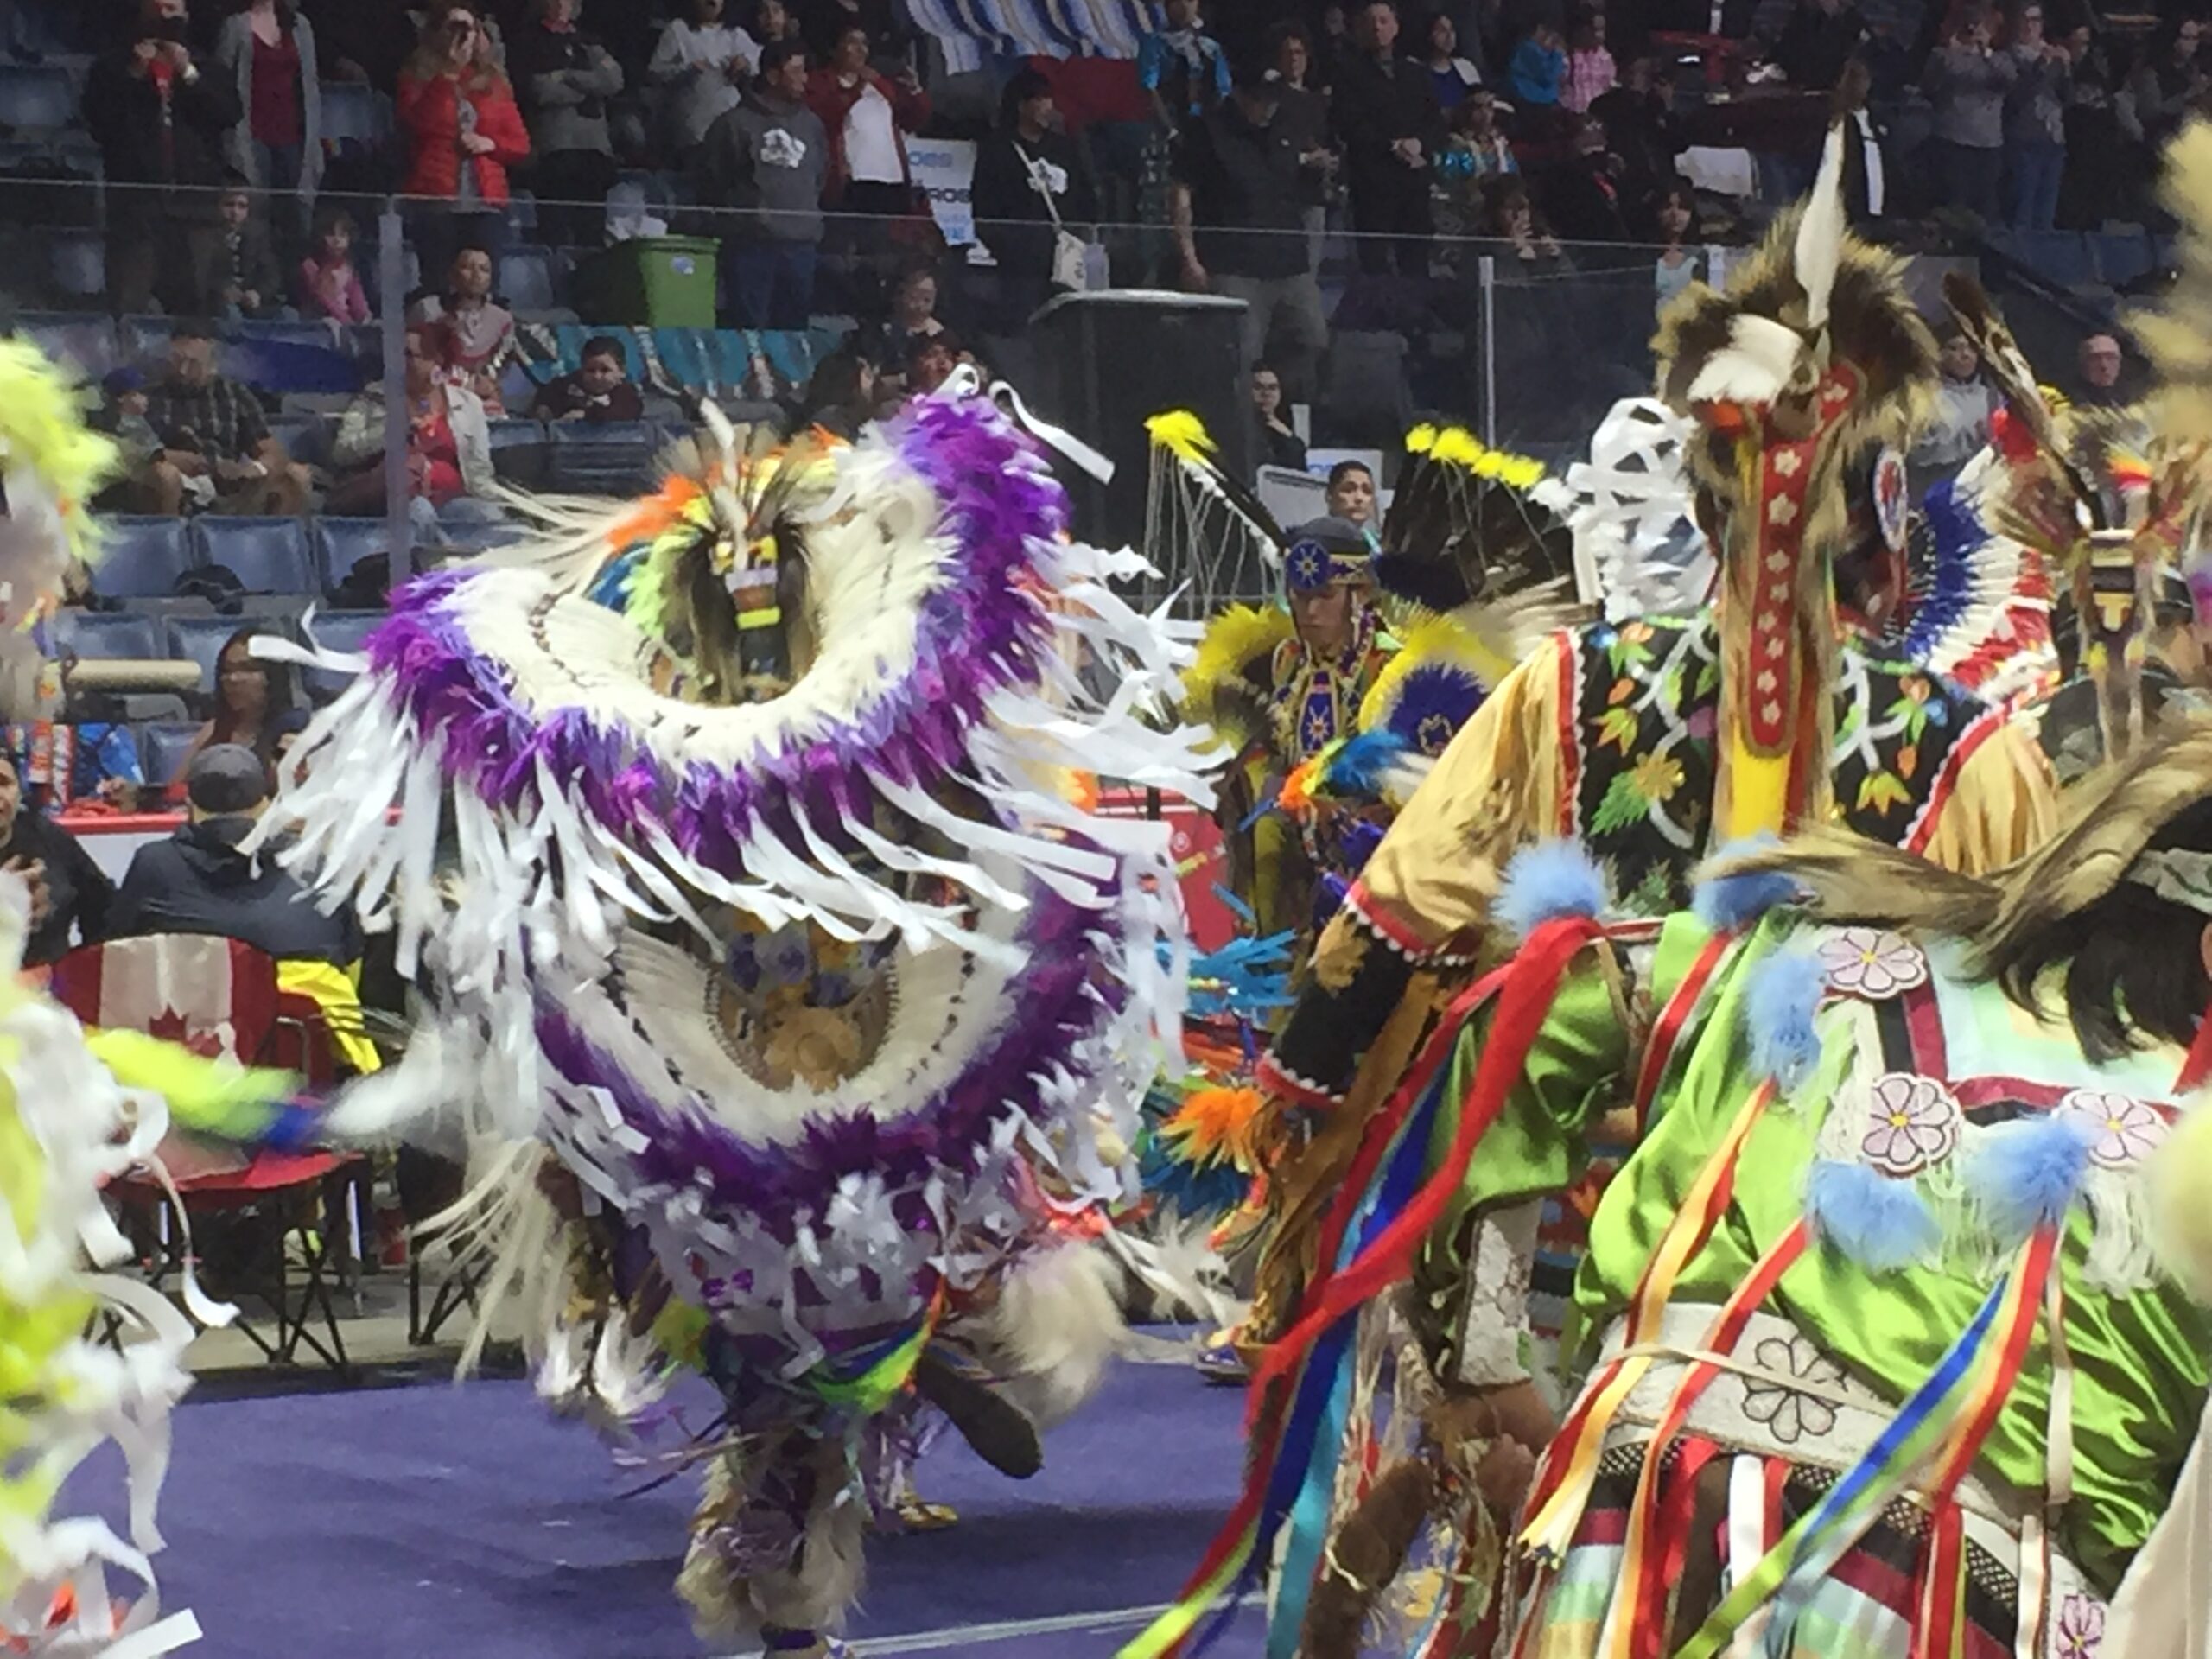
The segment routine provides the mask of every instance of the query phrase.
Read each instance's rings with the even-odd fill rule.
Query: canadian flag
[[[79,948],[65,957],[54,973],[53,993],[82,1021],[92,1027],[144,1032],[209,1058],[228,1057],[247,1065],[261,1063],[277,1014],[275,963],[255,948],[221,937],[166,934]],[[230,1149],[171,1133],[159,1147],[159,1155],[178,1179],[243,1169],[249,1160]]]

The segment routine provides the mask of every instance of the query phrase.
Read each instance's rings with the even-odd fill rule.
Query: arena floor
[[[175,1414],[174,1465],[162,1512],[168,1548],[159,1559],[166,1605],[195,1610],[210,1659],[412,1659],[432,1653],[474,1659],[696,1659],[704,1654],[671,1590],[694,1490],[689,1476],[629,1497],[653,1471],[619,1468],[588,1429],[551,1420],[523,1382],[503,1380],[193,1401]],[[861,1654],[976,1654],[986,1659],[1103,1659],[1175,1593],[1232,1498],[1242,1445],[1239,1392],[1205,1388],[1185,1366],[1122,1364],[1085,1412],[1049,1438],[1046,1471],[1023,1484],[996,1476],[956,1440],[922,1464],[925,1495],[959,1508],[962,1523],[947,1532],[878,1540],[866,1599],[852,1633]],[[1225,1659],[1256,1659],[1262,1647],[1256,1607],[1212,1650]],[[113,1461],[81,1471],[85,1497],[117,1519]]]

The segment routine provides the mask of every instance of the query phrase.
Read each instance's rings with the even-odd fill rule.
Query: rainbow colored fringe
[[[1120,1659],[1154,1659],[1205,1649],[1233,1618],[1236,1596],[1259,1581],[1286,1521],[1292,1529],[1268,1640],[1270,1659],[1294,1653],[1307,1598],[1319,1567],[1349,1395],[1351,1345],[1360,1307],[1409,1271],[1414,1253],[1444,1214],[1477,1145],[1501,1112],[1572,959],[1603,932],[1589,917],[1564,915],[1536,926],[1514,961],[1486,976],[1455,998],[1393,1095],[1373,1117],[1322,1228],[1315,1260],[1327,1265],[1307,1287],[1291,1329],[1261,1357],[1246,1416],[1250,1452],[1243,1492],[1176,1604],[1121,1651]],[[1465,1090],[1458,1042],[1468,1021],[1494,1003],[1491,1029]],[[1459,1101],[1450,1147],[1433,1160],[1432,1138],[1448,1099]]]

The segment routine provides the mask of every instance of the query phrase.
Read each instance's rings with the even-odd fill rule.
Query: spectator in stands
[[[1328,474],[1325,496],[1327,516],[1342,519],[1356,526],[1371,548],[1379,544],[1379,505],[1375,476],[1366,463],[1348,459],[1334,464]]]
[[[218,69],[204,75],[187,43],[188,20],[185,0],[142,0],[125,41],[93,62],[82,100],[85,123],[100,148],[108,192],[107,276],[111,297],[123,314],[147,312],[156,298],[174,302],[187,285],[190,270],[189,231],[211,218],[207,198],[190,193],[221,183],[223,141],[242,115],[233,80]]]
[[[1568,62],[1559,32],[1548,22],[1538,21],[1516,48],[1509,66],[1509,83],[1517,105],[1533,116],[1540,116],[1560,106]]]
[[[1993,49],[1989,14],[1976,3],[1961,11],[1948,42],[1931,55],[1923,79],[1935,114],[1935,137],[1942,172],[1943,200],[1993,226],[1999,223],[2006,100],[2018,73],[2015,58]]]
[[[1199,0],[1166,0],[1164,29],[1141,36],[1136,64],[1140,85],[1152,98],[1157,121],[1166,130],[1179,132],[1230,94],[1230,75],[1227,55],[1219,42],[1204,29]]]
[[[1846,65],[1866,40],[1866,24],[1855,0],[1797,0],[1776,43],[1770,58],[1793,87],[1827,92],[1838,84]]]
[[[1560,234],[1573,243],[1623,242],[1628,236],[1622,182],[1624,163],[1607,149],[1605,130],[1598,120],[1586,116],[1576,118],[1570,130],[1568,156],[1546,178],[1545,197]]]
[[[279,315],[285,302],[284,283],[268,226],[255,215],[255,197],[242,181],[234,179],[217,200],[218,222],[194,233],[191,245],[194,262],[189,302],[191,311],[230,321],[267,319]]]
[[[1050,83],[1036,70],[1019,71],[1003,90],[999,125],[979,147],[972,190],[976,232],[997,264],[1002,315],[1009,323],[1027,318],[1055,289],[1058,240],[1077,224],[1093,221],[1096,212],[1089,179],[1072,143],[1059,130]]]
[[[288,515],[302,512],[309,494],[307,470],[291,461],[269,428],[260,401],[251,389],[216,372],[214,335],[206,324],[189,322],[177,324],[171,334],[166,373],[149,391],[147,417],[163,446],[130,477],[128,493],[137,512],[173,516],[185,510],[186,500],[230,514]]]
[[[1502,181],[1491,194],[1489,234],[1509,244],[1515,255],[1520,275],[1554,274],[1573,269],[1547,221],[1538,213],[1522,182],[1518,178]],[[1514,265],[1502,266],[1501,274],[1513,274]]]
[[[269,193],[264,212],[285,238],[288,250],[300,246],[323,169],[321,88],[315,30],[291,0],[251,0],[226,21],[217,38],[216,60],[235,81],[243,117],[226,136],[229,167],[256,190]]]
[[[938,391],[963,362],[974,362],[974,354],[966,351],[956,336],[949,331],[912,341],[905,364],[904,382],[909,395],[925,395]]]
[[[539,205],[537,216],[543,239],[562,245],[596,245],[604,229],[604,198],[620,175],[608,125],[607,104],[624,86],[623,71],[601,40],[575,25],[582,0],[537,0],[535,22],[518,34],[511,49],[511,73],[527,122],[531,155],[527,175]]]
[[[1195,292],[1212,291],[1243,300],[1243,356],[1248,368],[1271,353],[1294,399],[1311,399],[1328,329],[1319,286],[1308,258],[1304,221],[1304,167],[1293,135],[1278,129],[1279,94],[1275,82],[1242,66],[1231,99],[1187,129],[1179,162],[1172,213],[1185,287]]]
[[[2125,361],[2120,343],[2113,334],[2098,332],[2083,338],[2077,353],[2078,388],[2074,400],[2080,404],[2106,407],[2120,407],[2133,400],[2122,389]]]
[[[2114,106],[2121,130],[2130,140],[2147,149],[2143,160],[2155,168],[2157,154],[2207,90],[2207,75],[2199,52],[2204,25],[2196,16],[2169,14],[2152,46],[2145,52],[2122,89]]]
[[[423,295],[409,310],[408,322],[427,328],[447,375],[468,384],[494,419],[505,416],[499,376],[514,349],[514,319],[509,311],[493,299],[493,263],[490,252],[481,245],[464,245],[454,254],[444,293]]]
[[[1696,208],[1694,192],[1688,185],[1678,182],[1660,193],[1653,219],[1663,247],[1655,264],[1655,284],[1657,306],[1662,308],[1675,296],[1705,275],[1702,251],[1689,241],[1695,227]]]
[[[1308,267],[1318,275],[1323,254],[1326,225],[1328,189],[1337,170],[1326,97],[1315,86],[1312,40],[1302,24],[1277,24],[1269,37],[1270,77],[1277,93],[1276,125],[1287,135],[1301,162],[1301,215],[1307,234]]]
[[[265,626],[253,625],[240,628],[226,641],[216,658],[214,714],[197,734],[188,753],[186,765],[211,747],[237,745],[252,752],[272,780],[278,721],[295,706],[289,678],[278,666],[253,654],[252,640],[270,632]]]
[[[1648,216],[1661,194],[1679,178],[1675,161],[1687,145],[1679,118],[1673,111],[1675,82],[1671,67],[1662,60],[1643,57],[1630,60],[1622,84],[1593,102],[1590,112],[1603,124],[1608,149],[1623,159],[1623,188],[1633,208],[1632,219]]]
[[[1424,45],[1419,60],[1429,73],[1438,104],[1448,116],[1465,99],[1471,89],[1481,85],[1481,73],[1471,60],[1458,54],[1458,32],[1450,13],[1440,10],[1430,14],[1425,29]]]
[[[704,204],[732,210],[733,217],[721,220],[727,287],[740,327],[803,330],[809,324],[824,219],[821,203],[829,182],[832,148],[823,122],[806,100],[809,79],[804,51],[797,42],[780,39],[760,48],[760,73],[739,105],[721,116],[709,129],[700,149],[700,199]]]
[[[2073,73],[2072,60],[2063,45],[2045,37],[2044,9],[2037,0],[2030,0],[2014,17],[2007,49],[2018,67],[2006,106],[2005,126],[2009,222],[2016,230],[2046,231],[2054,228],[2065,160],[2065,110]]]
[[[1566,68],[1558,100],[1561,108],[1576,114],[1586,113],[1593,103],[1614,88],[1618,77],[1616,62],[1607,46],[1607,19],[1603,11],[1585,11],[1575,22],[1568,43]]]
[[[1971,338],[1955,329],[1943,337],[1939,353],[1940,375],[1935,410],[1914,443],[1910,457],[1916,495],[1936,480],[1953,475],[1989,442],[1993,420],[2001,401],[1995,389],[1981,377],[1979,353]]]
[[[793,14],[784,0],[759,0],[753,10],[750,33],[763,48],[779,40],[785,40],[804,44],[804,34],[800,20]]]
[[[135,812],[145,781],[136,730],[127,722],[79,720],[73,725],[73,751],[72,786],[73,805],[95,804],[121,813]]]
[[[550,381],[539,391],[531,410],[533,419],[550,422],[581,422],[590,424],[643,420],[643,397],[638,387],[628,379],[623,343],[611,336],[599,335],[583,342],[579,369]]]
[[[79,929],[86,943],[105,938],[115,887],[75,838],[47,817],[36,804],[26,800],[17,758],[12,751],[0,750],[0,823],[8,827],[4,844],[0,844],[0,866],[22,878],[31,891],[32,910],[24,964],[35,967],[49,965],[66,955]]]
[[[2092,29],[2086,22],[2069,32],[2064,40],[2070,67],[2064,120],[2065,149],[2056,223],[2070,227],[2100,226],[2110,212],[2113,181],[2123,176],[2129,142],[2120,126],[2117,105],[2120,100],[2105,54]]]
[[[124,365],[111,372],[103,380],[103,407],[94,424],[114,439],[121,452],[119,470],[127,476],[146,465],[160,452],[162,444],[148,416],[149,403],[144,372],[135,365]],[[104,499],[99,505],[105,510],[107,505]]]
[[[410,159],[399,189],[407,196],[429,199],[411,205],[410,234],[425,272],[446,270],[461,246],[488,250],[501,245],[505,238],[510,168],[529,157],[529,139],[509,81],[494,60],[490,38],[476,10],[455,0],[440,0],[427,21],[422,42],[400,76],[396,105],[398,122],[406,135]]]
[[[906,133],[919,131],[930,118],[930,103],[911,65],[903,67],[894,79],[870,67],[871,35],[856,23],[842,29],[829,62],[809,76],[809,101],[828,136],[831,156],[830,195],[840,212],[896,219],[914,211],[915,202],[905,142]]]
[[[801,404],[800,429],[818,429],[849,440],[856,439],[863,427],[875,417],[880,381],[878,365],[855,340],[849,340],[819,363]]]
[[[327,914],[299,880],[272,856],[240,849],[270,805],[272,791],[268,765],[261,755],[238,744],[212,744],[192,759],[185,774],[189,821],[169,837],[139,848],[113,898],[105,937],[117,939],[169,933],[213,936],[238,940],[279,961],[315,961],[344,969],[358,962],[363,947],[359,925],[347,906]]]
[[[1442,149],[1446,129],[1429,79],[1423,71],[1397,56],[1398,16],[1391,0],[1370,0],[1357,14],[1356,36],[1359,50],[1343,63],[1332,92],[1332,113],[1344,142],[1353,226],[1358,234],[1361,268],[1377,274],[1395,267],[1403,275],[1426,277],[1433,226],[1430,192],[1432,160]]]
[[[1307,446],[1286,420],[1283,383],[1274,365],[1263,361],[1254,365],[1250,377],[1251,397],[1259,426],[1263,464],[1303,472],[1306,466]]]
[[[810,56],[818,60],[833,60],[847,29],[862,29],[876,49],[898,50],[905,39],[893,0],[804,0],[798,7],[798,35],[808,46]]]
[[[677,158],[690,166],[697,149],[715,121],[736,107],[761,62],[762,45],[742,28],[725,20],[728,0],[691,0],[690,15],[667,24],[645,73],[649,86],[669,90],[664,130]]]
[[[355,229],[352,217],[343,209],[325,209],[318,217],[315,247],[300,264],[296,300],[302,317],[359,326],[369,320],[369,308],[352,254]]]
[[[901,368],[913,343],[946,333],[945,324],[935,315],[939,281],[933,267],[923,263],[910,266],[900,277],[894,290],[890,316],[882,332],[879,359],[896,371]]]
[[[1477,87],[1452,114],[1433,210],[1438,235],[1447,241],[1446,257],[1458,263],[1465,251],[1457,245],[1462,239],[1486,233],[1489,213],[1489,195],[1497,178],[1519,173],[1518,162],[1499,124],[1499,105],[1487,88]]]
[[[408,419],[407,454],[410,508],[418,531],[426,541],[442,541],[446,529],[498,520],[499,515],[486,407],[468,384],[444,373],[435,332],[412,327],[406,333],[404,363]],[[368,388],[345,410],[332,442],[329,462],[339,476],[326,497],[325,510],[336,514],[372,516],[385,512],[387,486],[385,467],[386,403],[384,387]],[[620,357],[617,346],[615,374],[620,378]],[[628,387],[634,407],[638,394]]]

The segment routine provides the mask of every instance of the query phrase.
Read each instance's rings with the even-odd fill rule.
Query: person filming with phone
[[[217,192],[225,177],[224,144],[226,134],[243,118],[235,77],[218,72],[204,74],[190,48],[187,0],[142,0],[126,42],[94,62],[83,99],[86,123],[101,149],[108,193],[107,276],[111,296],[124,314],[145,313],[157,297],[168,303],[181,297],[168,289],[190,280],[190,232],[215,220]]]

